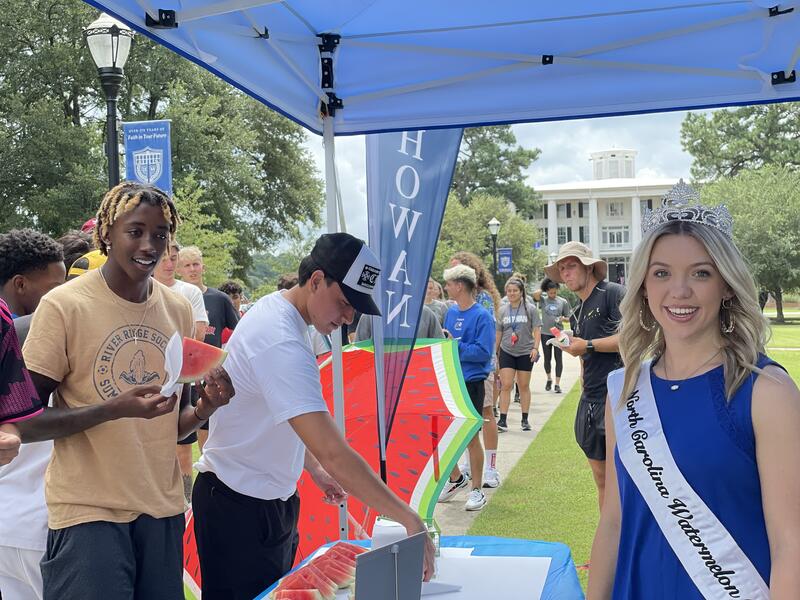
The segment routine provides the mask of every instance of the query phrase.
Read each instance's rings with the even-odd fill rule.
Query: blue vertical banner
[[[137,122],[123,123],[124,146],[125,146],[126,179],[156,186],[171,196],[172,193],[171,150],[171,141],[170,120],[153,120]]]
[[[372,328],[375,351],[382,471],[385,467],[385,449],[420,320],[433,259],[462,136],[463,129],[437,129],[366,135],[368,216],[370,248],[380,257],[382,268],[377,290],[382,317],[374,317]]]
[[[513,273],[513,265],[512,248],[498,248],[497,251],[498,255],[497,259],[498,269],[498,273]]]

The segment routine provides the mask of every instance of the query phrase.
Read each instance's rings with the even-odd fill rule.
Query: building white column
[[[598,202],[597,198],[591,197],[589,199],[589,245],[595,258],[600,256],[600,247],[601,243],[600,234],[598,212]]]
[[[631,237],[632,249],[635,249],[641,240],[641,204],[639,195],[634,195],[631,200]]]
[[[556,200],[548,200],[548,217],[547,221],[548,235],[548,254],[557,253],[559,248],[558,239],[557,205]]]

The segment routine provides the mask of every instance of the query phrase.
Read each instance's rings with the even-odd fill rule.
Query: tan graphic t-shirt
[[[54,289],[43,298],[34,315],[23,352],[29,370],[60,382],[53,395],[55,407],[78,408],[105,402],[138,385],[165,383],[164,354],[169,337],[177,331],[183,336],[191,336],[193,324],[191,306],[187,300],[153,280],[153,291],[147,303],[138,304],[125,301],[108,288],[97,269]],[[94,521],[129,522],[144,514],[159,518],[181,514],[184,509],[183,488],[175,450],[177,438],[179,408],[177,404],[173,413],[153,419],[126,418],[107,422],[79,433],[55,440],[54,449],[46,475],[46,495],[50,528],[57,529]]]

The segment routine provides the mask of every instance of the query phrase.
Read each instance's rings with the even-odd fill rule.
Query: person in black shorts
[[[541,331],[541,322],[537,307],[526,298],[524,282],[520,279],[512,277],[506,284],[505,289],[508,302],[501,306],[496,327],[496,348],[500,370],[501,389],[500,402],[500,417],[497,424],[498,431],[503,432],[508,431],[507,416],[515,377],[519,386],[522,416],[521,426],[523,431],[531,431],[528,416],[531,401],[530,382],[532,366],[538,360]]]
[[[605,405],[607,393],[606,380],[609,373],[622,366],[619,350],[617,331],[621,320],[619,305],[624,295],[625,288],[621,285],[605,281],[608,266],[602,259],[594,258],[589,247],[579,242],[569,242],[560,248],[556,260],[545,268],[546,275],[554,281],[565,283],[569,289],[577,294],[581,301],[573,311],[571,322],[574,334],[568,346],[563,346],[564,351],[581,358],[583,371],[582,377],[583,389],[575,423],[575,434],[578,442],[588,459],[598,491],[598,498],[601,508],[604,500],[606,447],[605,440]]]

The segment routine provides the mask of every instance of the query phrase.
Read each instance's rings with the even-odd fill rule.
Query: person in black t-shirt
[[[569,242],[560,248],[557,259],[545,268],[547,276],[555,282],[563,283],[580,298],[580,302],[573,312],[571,323],[574,335],[569,344],[563,350],[582,359],[583,377],[583,389],[575,423],[575,434],[579,445],[588,459],[598,491],[598,498],[601,508],[604,500],[606,447],[605,442],[605,407],[607,391],[606,380],[609,373],[622,366],[619,350],[617,330],[621,319],[619,305],[624,295],[625,288],[619,284],[604,281],[608,268],[607,263],[592,256],[590,248],[580,242]]]
[[[188,246],[180,250],[177,269],[184,282],[197,286],[203,294],[203,299],[208,318],[208,322],[204,342],[219,348],[222,348],[222,332],[225,328],[234,329],[239,320],[239,316],[229,296],[221,291],[206,286],[203,281],[205,269],[201,250],[196,246]],[[196,431],[196,438],[201,453],[208,435],[208,421]],[[195,435],[190,435],[182,440],[177,444],[190,446],[194,442]],[[193,389],[192,402],[196,402],[196,393]]]

